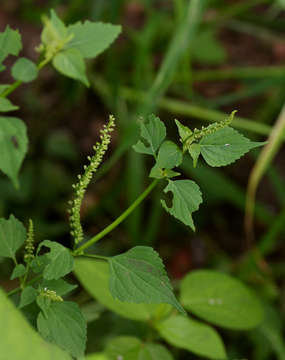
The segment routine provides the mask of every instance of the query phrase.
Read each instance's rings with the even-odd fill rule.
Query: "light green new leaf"
[[[35,301],[38,294],[37,290],[31,286],[26,286],[28,287],[25,287],[21,294],[19,306],[19,308],[22,308],[30,304]]]
[[[0,323],[6,326],[2,328],[0,340],[0,347],[1,351],[0,356],[1,360],[7,359],[12,360],[31,360],[31,353],[33,358],[39,360],[71,360],[71,358],[68,354],[57,347],[44,341],[32,328],[20,313],[8,299],[2,290],[0,288]]]
[[[18,220],[11,214],[8,220],[1,218],[0,221],[0,256],[6,257],[14,259],[16,258],[16,251],[22,246],[25,241],[26,237],[26,230],[22,223]]]
[[[231,164],[242,156],[249,151],[254,148],[264,145],[266,143],[260,142],[253,142],[248,139],[234,129],[230,127],[226,127],[219,130],[212,134],[204,136],[200,142],[201,154],[208,165],[215,167],[224,166]]]
[[[107,48],[108,48],[121,32],[121,26],[117,25],[107,24],[106,23],[85,21],[84,23],[78,22],[67,27],[68,35],[72,35],[71,41],[68,42],[65,47],[67,49],[74,48],[78,50],[84,58],[93,58],[100,54]]]
[[[74,265],[73,257],[68,249],[62,245],[56,242],[54,242],[47,240],[43,240],[40,244],[37,251],[38,254],[43,245],[44,246],[50,248],[50,252],[46,254],[46,256],[50,262],[45,267],[43,273],[43,277],[47,280],[51,280],[55,279],[56,280],[64,276],[73,270],[73,263]]]
[[[148,146],[145,145],[142,141],[138,141],[138,143],[132,147],[136,152],[155,156],[156,152],[166,136],[166,128],[163,122],[153,114],[148,117],[148,123],[141,122],[140,125],[141,133],[141,137],[146,141]]]
[[[227,358],[223,342],[218,333],[211,327],[198,321],[178,315],[172,316],[156,324],[156,327],[162,337],[172,345],[189,351],[209,359],[227,359]]]
[[[139,339],[135,337],[129,336],[121,336],[111,340],[107,345],[105,352],[109,360],[115,360],[119,359],[130,360],[173,360],[172,356],[167,349],[163,346],[158,344],[146,343],[145,344]]]
[[[17,265],[16,265],[10,277],[10,280],[12,280],[20,277],[24,275],[26,271],[26,269],[24,265],[23,264],[19,264]]]
[[[44,279],[41,285],[42,290],[43,289],[45,288],[49,290],[55,291],[57,295],[61,296],[65,295],[70,292],[76,288],[77,288],[77,285],[74,285],[67,282],[62,279],[54,280],[48,280]]]
[[[166,272],[162,261],[157,252],[150,247],[142,246],[137,246],[124,253],[113,257],[109,259],[110,269],[110,290],[114,298],[117,298],[118,300],[132,303],[167,303],[173,306],[182,313],[185,314],[184,310],[177,300],[173,292],[172,287]]]
[[[50,10],[50,18],[44,18],[44,27],[41,36],[41,40],[43,44],[48,45],[54,44],[63,41],[67,38],[67,29],[65,25],[62,21],[57,15],[54,10]]]
[[[159,167],[165,169],[171,169],[178,166],[182,163],[183,157],[182,152],[176,144],[171,141],[167,141],[163,142],[159,149],[159,150],[157,158],[157,162],[156,162]]]
[[[54,57],[52,61],[53,65],[56,69],[58,71],[64,75],[73,79],[79,80],[89,88],[89,82],[86,75],[86,69],[84,60],[80,52],[76,49],[72,49],[68,49],[60,52]]]
[[[77,304],[73,302],[51,302],[50,306],[45,309],[45,316],[41,311],[39,315],[38,314],[37,323],[38,330],[44,339],[59,346],[70,353],[72,356],[76,357],[83,356],[85,350],[87,334],[86,326],[86,322]]]
[[[17,56],[22,48],[21,36],[18,30],[14,30],[9,27],[9,24],[6,28],[5,31],[0,33],[0,63],[2,63],[8,55],[12,55]]]
[[[190,226],[194,231],[195,228],[192,217],[192,213],[198,210],[199,206],[202,202],[202,198],[200,190],[197,184],[190,180],[178,180],[174,181],[170,180],[164,191],[166,193],[170,191],[173,193],[172,207],[168,207],[164,200],[161,200],[162,205],[165,209],[168,212],[176,218],[181,221],[186,225]]]
[[[25,83],[31,82],[32,81],[37,78],[38,74],[38,69],[36,65],[30,60],[26,58],[22,57],[17,60],[13,66],[11,72],[12,75],[15,80],[19,80]]]
[[[27,151],[28,141],[26,130],[26,126],[20,119],[12,117],[0,117],[0,147],[1,151],[0,162],[0,168],[13,182],[16,187],[18,187],[18,173],[21,165],[23,161],[25,155]]]
[[[182,281],[181,286],[181,301],[186,308],[197,316],[216,325],[231,329],[238,329],[243,330],[256,327],[263,320],[263,308],[255,294],[240,281],[225,274],[213,271],[203,270],[190,272]]]
[[[0,97],[0,112],[5,112],[14,111],[18,109],[19,109],[19,107],[15,105],[13,105],[9,99],[2,97]]]
[[[75,273],[80,282],[90,295],[92,296],[109,309],[124,317],[134,320],[143,321],[148,321],[153,318],[162,317],[168,313],[171,309],[171,305],[162,304],[158,305],[152,304],[135,304],[122,302],[112,297],[109,289],[110,273],[109,266],[106,262],[87,259],[76,259],[75,264]]]
[[[194,168],[196,168],[198,160],[199,157],[201,152],[201,148],[200,144],[194,143],[188,147],[189,154],[191,155],[191,156],[193,160],[193,164]]]

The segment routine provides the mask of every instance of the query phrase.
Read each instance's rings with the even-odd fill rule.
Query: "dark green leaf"
[[[77,288],[77,285],[74,285],[67,282],[62,279],[54,280],[46,280],[44,279],[41,285],[41,288],[46,288],[50,290],[55,291],[57,295],[62,296],[70,292],[76,288]]]
[[[152,114],[148,118],[148,123],[140,122],[141,133],[141,137],[146,141],[148,146],[144,145],[140,140],[133,148],[136,152],[141,153],[152,155],[156,156],[156,152],[166,136],[166,128],[163,122],[159,118]]]
[[[188,147],[188,150],[193,160],[193,164],[194,168],[196,168],[198,160],[199,157],[201,152],[201,148],[200,144],[194,143]]]
[[[43,338],[52,343],[56,344],[68,352],[75,357],[83,356],[86,344],[86,322],[77,304],[72,302],[52,302],[49,307],[45,311],[45,316],[41,311],[37,320],[37,326],[39,331]]]
[[[10,258],[15,259],[16,255],[16,251],[22,246],[25,241],[26,237],[26,230],[22,223],[18,220],[11,214],[8,220],[1,218],[0,221],[0,256],[6,257]]]
[[[167,169],[172,169],[176,167],[182,163],[183,157],[182,152],[176,144],[171,141],[166,141],[164,142],[163,142],[159,149],[158,155],[157,158],[157,164],[160,168]]]
[[[0,145],[1,151],[0,164],[0,168],[13,182],[16,187],[18,187],[18,173],[23,160],[26,153],[27,152],[28,140],[26,132],[26,126],[20,119],[12,117],[0,117]]]
[[[73,267],[73,257],[68,249],[57,242],[53,242],[48,240],[44,240],[39,246],[37,252],[38,253],[43,246],[50,248],[50,252],[46,254],[47,259],[48,257],[49,262],[47,266],[45,266],[43,273],[43,277],[47,280],[51,280],[55,279],[56,280],[72,271]]]
[[[31,286],[26,286],[28,287],[25,287],[21,294],[19,306],[19,308],[22,308],[30,304],[35,301],[38,294],[37,290],[35,289]]]
[[[14,268],[10,278],[12,280],[20,277],[24,275],[26,271],[26,269],[24,265],[23,264],[19,264],[14,267],[16,268]]]
[[[203,319],[214,324],[227,328],[234,329],[248,329],[256,327],[262,321],[263,315],[263,307],[253,292],[238,280],[225,274],[213,271],[203,270],[193,271],[184,278],[181,284],[181,300],[183,304],[187,309]]]
[[[193,133],[189,128],[183,125],[177,120],[175,120],[176,126],[177,124],[178,131],[180,138],[180,139],[182,143],[190,137]]]
[[[133,303],[167,303],[173,306],[182,313],[185,313],[185,311],[176,299],[162,261],[157,252],[155,252],[151,247],[137,246],[123,254],[112,257],[109,261],[110,267],[110,290],[114,298],[123,301]]]
[[[199,206],[202,202],[202,198],[200,190],[197,184],[190,180],[178,180],[174,181],[170,180],[164,191],[166,193],[170,191],[173,193],[172,207],[168,207],[164,200],[161,200],[162,205],[165,209],[168,212],[176,218],[181,221],[186,225],[190,226],[194,231],[195,228],[192,217],[192,213],[198,210]]]
[[[5,31],[0,33],[0,63],[2,63],[8,55],[12,55],[17,56],[22,48],[21,36],[18,31],[19,30],[14,30],[9,27],[9,24],[6,28]]]

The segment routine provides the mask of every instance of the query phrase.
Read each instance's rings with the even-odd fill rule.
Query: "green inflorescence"
[[[69,210],[70,215],[69,222],[70,222],[71,234],[74,240],[75,246],[83,240],[83,231],[80,219],[80,210],[86,189],[91,180],[93,175],[97,170],[103,159],[103,157],[107,150],[111,139],[111,133],[114,129],[115,123],[115,118],[111,115],[108,122],[100,132],[101,133],[100,138],[101,141],[96,143],[93,148],[95,153],[92,157],[88,156],[89,165],[84,165],[84,172],[82,175],[78,175],[79,182],[73,186],[75,193],[74,199],[70,201],[71,208]]]
[[[233,119],[235,114],[237,112],[236,110],[231,113],[229,117],[222,121],[213,123],[206,127],[202,126],[202,128],[200,129],[195,128],[192,133],[188,138],[183,141],[183,151],[186,151],[191,144],[196,141],[207,135],[210,135],[223,128],[230,125]]]
[[[26,242],[25,248],[25,252],[24,259],[26,263],[30,263],[33,260],[34,256],[34,249],[35,251],[34,242],[34,228],[32,219],[29,219],[29,225]]]
[[[62,302],[63,300],[63,298],[61,296],[57,295],[55,291],[47,289],[48,288],[45,288],[40,291],[40,296],[45,297],[52,301]]]

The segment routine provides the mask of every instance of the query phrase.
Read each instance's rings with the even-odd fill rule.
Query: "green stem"
[[[7,293],[8,296],[11,296],[23,290],[22,287],[18,287],[12,290]],[[42,274],[34,278],[28,282],[27,282],[26,286],[31,285],[36,282],[40,279],[42,278]]]
[[[153,189],[157,184],[159,180],[157,179],[152,182],[142,194],[131,204],[129,208],[128,208],[114,221],[108,226],[84,244],[74,251],[73,255],[77,256],[82,254],[83,250],[85,250],[105,236],[113,230],[132,213],[135,209],[147,196]]]

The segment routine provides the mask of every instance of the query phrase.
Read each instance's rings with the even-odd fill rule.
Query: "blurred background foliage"
[[[223,119],[235,108],[238,113],[233,125],[252,139],[265,140],[274,126],[285,100],[285,2],[281,0],[207,0],[168,0],[20,0],[1,0],[0,31],[8,24],[21,30],[24,45],[23,55],[36,61],[37,55],[34,49],[39,43],[42,15],[54,7],[66,23],[86,19],[122,24],[123,32],[115,44],[97,59],[88,63],[88,75],[92,86],[88,89],[79,83],[58,75],[51,67],[44,68],[38,81],[20,88],[12,96],[13,103],[20,105],[22,109],[14,115],[23,118],[28,127],[30,143],[29,152],[21,172],[21,189],[16,191],[5,176],[0,176],[0,217],[7,217],[11,212],[26,223],[30,217],[34,220],[37,241],[49,238],[68,245],[70,241],[67,217],[67,202],[72,195],[72,185],[75,181],[109,113],[116,115],[117,128],[108,157],[90,187],[82,209],[82,219],[87,236],[94,235],[123,211],[148,183],[147,173],[151,165],[148,160],[130,150],[137,137],[137,119],[151,112],[156,112],[167,125],[170,137],[176,137],[175,118],[192,127]],[[266,172],[258,188],[254,221],[255,237],[247,241],[244,228],[246,190],[250,172],[259,157],[259,151],[253,152],[227,168],[208,168],[202,164],[194,170],[190,160],[183,163],[184,174],[197,181],[203,192],[204,203],[194,216],[197,230],[193,232],[164,213],[156,193],[117,230],[96,246],[101,254],[114,254],[138,244],[154,246],[165,260],[175,285],[183,275],[195,268],[211,268],[231,273],[254,287],[268,308],[268,319],[264,325],[246,335],[228,331],[223,333],[229,352],[229,358],[239,358],[246,353],[249,359],[285,359],[285,352],[282,337],[285,306],[285,151],[283,143],[285,133],[284,128],[279,135],[280,145],[266,166]],[[88,304],[88,296],[82,291],[74,295],[84,306],[89,319],[89,350],[99,351],[108,337],[118,334],[143,334],[143,326],[109,313],[97,304]],[[9,263],[0,260],[1,283],[5,286],[5,280],[10,272]],[[1,74],[1,83],[12,81],[8,71]],[[177,359],[191,359],[189,353],[178,352]],[[96,319],[103,311],[105,316]]]

